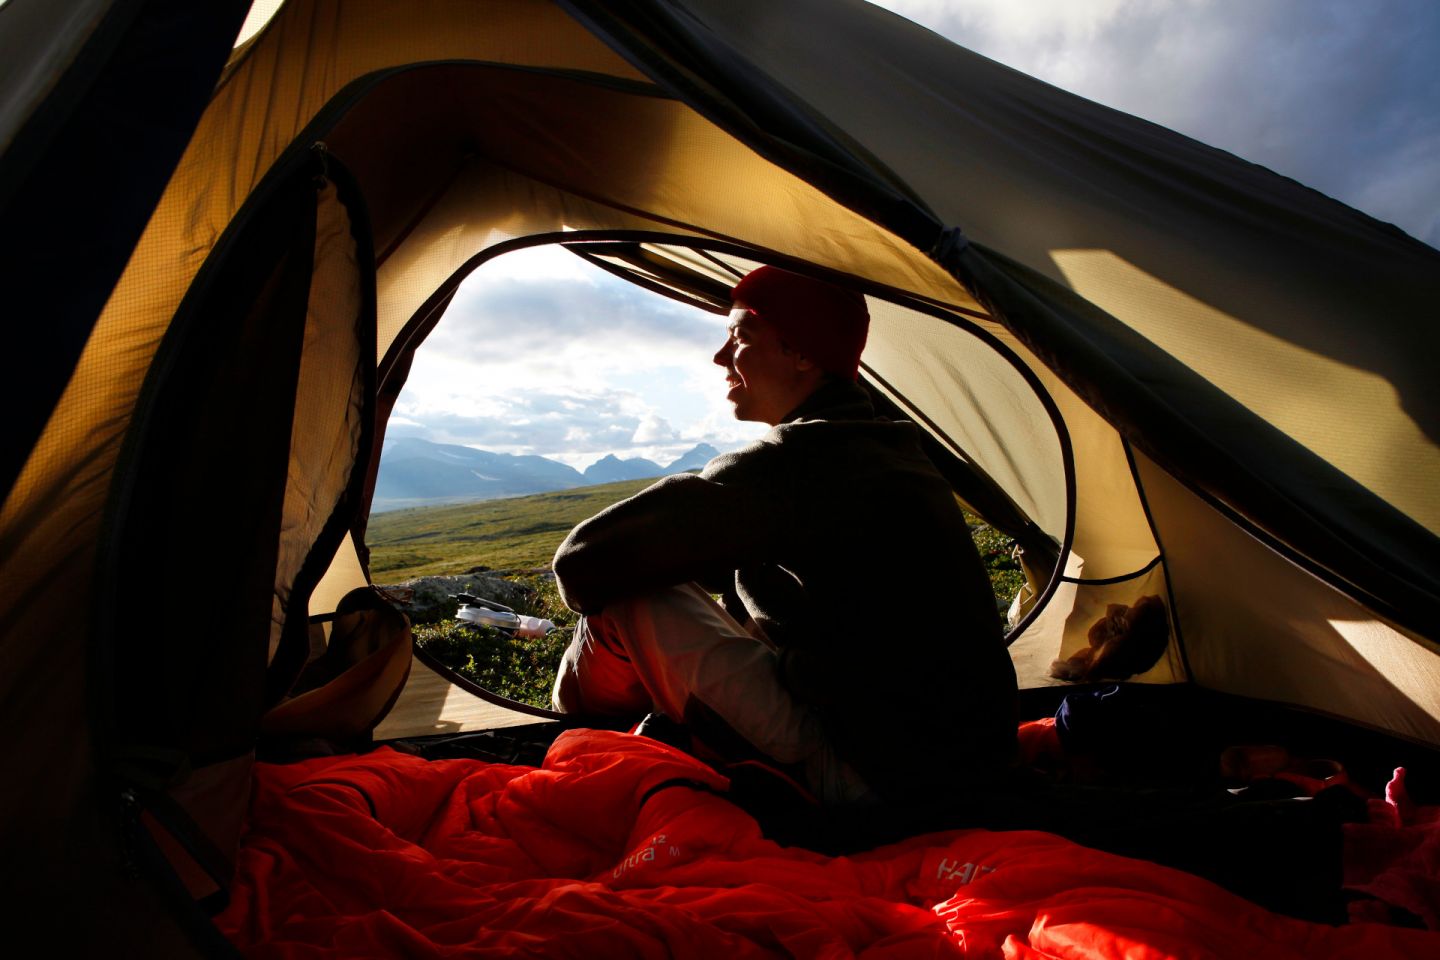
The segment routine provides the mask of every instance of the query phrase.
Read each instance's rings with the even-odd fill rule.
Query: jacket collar
[[[781,420],[782,424],[805,420],[870,420],[875,418],[874,408],[865,390],[858,382],[846,380],[829,380],[822,384]]]

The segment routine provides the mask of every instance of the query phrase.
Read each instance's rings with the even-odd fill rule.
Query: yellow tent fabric
[[[864,360],[871,381],[988,477],[1062,550],[1061,564],[1011,646],[1024,683],[1044,685],[1049,661],[1074,651],[1106,603],[1163,595],[1175,628],[1171,653],[1145,678],[1303,706],[1426,743],[1440,744],[1440,458],[1434,305],[1440,297],[1440,254],[1393,229],[1240,159],[1065,93],[973,54],[859,0],[692,0],[614,5],[576,0],[287,0],[267,25],[209,71],[215,88],[102,309],[97,309],[59,400],[34,411],[43,428],[0,506],[0,700],[7,729],[3,762],[30,784],[6,803],[15,862],[36,866],[35,905],[64,890],[108,900],[117,930],[174,937],[153,894],[113,889],[122,851],[103,814],[115,804],[106,651],[94,639],[147,629],[104,619],[130,559],[118,552],[153,515],[123,515],[136,487],[176,356],[199,366],[183,375],[203,384],[206,361],[180,347],[207,324],[194,314],[214,276],[256,254],[236,242],[293,193],[315,238],[292,253],[312,265],[277,484],[274,528],[255,531],[275,552],[262,576],[267,627],[243,642],[252,697],[219,698],[234,723],[191,739],[157,789],[193,799],[241,790],[266,667],[290,631],[365,579],[357,487],[374,454],[365,411],[403,379],[407,359],[467,271],[522,244],[625,237],[845,278],[868,293],[877,321]],[[147,1],[59,0],[45,9],[21,3],[0,43],[7,88],[0,106],[0,150],[21,145],[66,88],[67,68],[125,47],[116,18],[144,15]],[[422,732],[508,722],[414,671]],[[171,531],[178,565],[204,566],[236,549],[217,527]],[[202,647],[213,595],[170,599]],[[174,724],[206,693],[176,667]],[[193,462],[191,496],[226,464]],[[237,5],[211,15],[233,32]]]

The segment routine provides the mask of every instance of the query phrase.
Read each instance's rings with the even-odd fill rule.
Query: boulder
[[[452,596],[462,592],[493,601],[512,608],[524,603],[533,593],[533,589],[523,584],[483,574],[465,574],[452,576],[427,576],[388,585],[378,585],[378,589],[391,596],[414,623],[430,623],[453,617],[458,605]]]

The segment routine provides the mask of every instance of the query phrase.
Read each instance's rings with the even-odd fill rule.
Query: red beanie
[[[858,292],[767,265],[757,268],[745,276],[733,289],[731,299],[748,307],[758,317],[774,326],[788,346],[813,362],[824,371],[854,380],[858,375],[859,358],[866,342],[869,318],[864,296]]]

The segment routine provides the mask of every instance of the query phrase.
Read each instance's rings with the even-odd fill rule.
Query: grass
[[[559,492],[454,505],[405,509],[371,515],[365,539],[371,550],[370,571],[376,582],[392,582],[422,576],[453,574],[478,566],[499,569],[548,567],[556,549],[572,526],[649,485],[654,480],[638,480],[578,488]]]
[[[970,525],[972,538],[979,552],[997,600],[997,609],[1005,610],[1024,583],[1024,575],[1017,560],[1013,556],[1015,541],[967,512],[966,518]]]
[[[541,638],[530,639],[514,637],[502,631],[449,619],[414,625],[415,642],[452,669],[479,686],[514,700],[536,706],[549,708],[552,685],[577,616],[561,602],[552,577],[541,574],[510,576],[532,589],[528,602],[516,604],[517,612],[551,620],[558,628]]]
[[[521,702],[549,707],[551,685],[577,616],[561,602],[548,568],[557,546],[574,525],[654,482],[642,480],[585,487],[561,492],[437,507],[405,509],[371,516],[367,533],[372,577],[378,583],[393,583],[422,576],[458,574],[478,568],[509,572],[501,575],[530,587],[527,601],[516,605],[519,613],[550,619],[558,628],[546,637],[534,640],[511,637],[503,632],[447,619],[414,625],[416,642],[443,662],[483,688]],[[1023,583],[1023,575],[1012,555],[1013,541],[968,512],[966,517],[997,599],[997,609],[1003,611]]]

